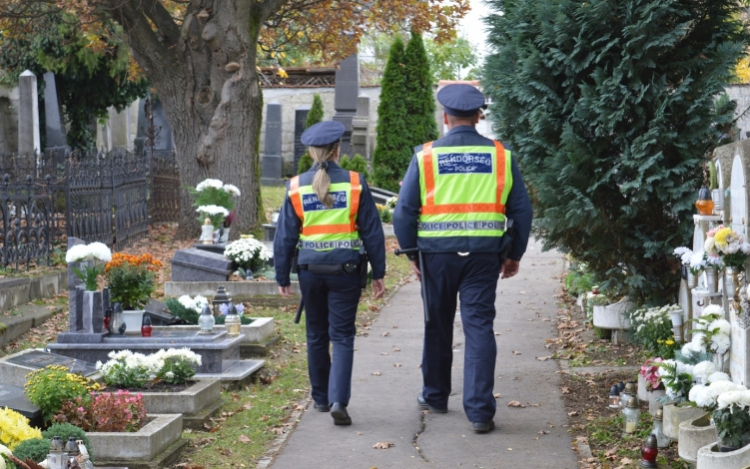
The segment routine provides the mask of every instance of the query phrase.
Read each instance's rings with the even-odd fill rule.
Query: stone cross
[[[358,55],[354,53],[341,62],[338,69],[335,74],[335,93],[334,106],[336,111],[332,120],[340,122],[344,124],[346,128],[345,132],[341,140],[341,156],[348,155],[353,157],[353,152],[351,147],[352,127],[352,121],[357,112],[360,75]]]
[[[352,132],[351,141],[353,154],[358,154],[369,160],[370,158],[370,127],[369,122],[370,102],[370,98],[366,96],[360,96],[358,99],[357,112],[352,121]]]
[[[66,133],[61,103],[59,101],[54,72],[47,72],[43,75],[45,83],[44,93],[45,115],[46,148],[62,147],[66,149],[67,145]]]
[[[310,108],[308,107],[300,107],[295,110],[295,117],[294,121],[295,125],[294,130],[294,172],[296,175],[299,161],[301,157],[307,149],[306,146],[301,143],[301,136],[305,129],[305,124]],[[267,135],[265,139],[269,139]]]
[[[282,105],[277,102],[272,102],[267,105],[266,119],[265,148],[261,160],[261,184],[267,186],[278,186],[283,184],[282,175],[283,161],[281,153],[282,129]]]
[[[22,155],[30,155],[37,151],[41,151],[39,120],[37,79],[33,72],[26,70],[19,76],[19,115],[18,138],[18,152]]]

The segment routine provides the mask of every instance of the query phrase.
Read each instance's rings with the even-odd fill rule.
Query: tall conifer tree
[[[706,156],[719,142],[718,128],[732,120],[733,105],[717,112],[713,101],[723,90],[750,37],[740,14],[740,2],[733,0],[489,0],[488,4],[496,13],[487,19],[493,53],[486,59],[484,90],[492,96],[496,131],[505,143],[511,144],[535,203],[536,233],[544,237],[545,245],[569,251],[616,291],[632,295],[636,300],[656,302],[674,301],[679,283],[679,263],[672,253],[673,248],[690,243],[693,226],[692,214]]]
[[[409,134],[409,139],[412,147],[437,139],[439,134],[435,117],[436,109],[432,78],[429,61],[421,34],[416,32],[412,31],[410,40],[407,44],[404,57],[405,87],[406,115],[406,130]],[[401,169],[401,178],[405,174],[408,164]]]
[[[376,186],[397,192],[399,188],[399,183],[411,159],[413,147],[406,128],[407,110],[405,97],[406,81],[406,76],[404,72],[404,44],[400,37],[396,38],[390,49],[389,57],[385,69],[381,86],[381,98],[378,108],[378,121],[376,127],[377,136],[376,145],[373,155],[373,164]]]
[[[305,123],[305,129],[306,129],[322,121],[324,116],[324,113],[322,100],[319,94],[315,93],[313,96],[313,102],[310,110],[308,113]],[[298,165],[298,174],[302,174],[310,169],[314,163],[307,149],[304,154],[300,158]]]

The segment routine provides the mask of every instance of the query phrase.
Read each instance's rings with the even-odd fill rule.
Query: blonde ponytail
[[[334,159],[338,154],[339,143],[338,142],[324,147],[314,146],[309,146],[309,153],[316,164],[317,170],[313,180],[312,187],[318,198],[326,207],[331,208],[333,205],[333,198],[328,192],[330,185],[330,178],[327,172],[327,162]]]

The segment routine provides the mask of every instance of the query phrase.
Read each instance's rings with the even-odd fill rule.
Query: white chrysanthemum
[[[715,320],[708,324],[707,330],[713,332],[718,330],[718,333],[729,335],[731,334],[731,324],[727,320],[723,319]]]
[[[704,251],[698,251],[691,254],[689,261],[688,260],[689,265],[692,269],[696,269],[703,268],[705,264],[704,257],[705,256]]]
[[[711,253],[715,251],[716,245],[715,239],[712,237],[708,237],[710,238],[707,238],[704,244],[704,251],[710,254]]]
[[[737,390],[725,392],[719,395],[717,399],[718,409],[725,409],[734,405],[744,409],[745,408],[750,407],[750,390],[745,389],[741,390]]]
[[[724,269],[723,268],[723,263],[721,257],[715,256],[707,256],[705,260],[706,265],[714,268],[718,270]]]
[[[203,181],[196,186],[196,191],[201,192],[207,188],[212,187],[218,189],[222,189],[223,185],[224,185],[222,181],[217,179],[210,179],[210,178]]]
[[[745,389],[745,387],[734,383],[728,380],[724,381],[717,381],[713,382],[707,387],[707,391],[710,395],[711,399],[715,402],[718,396],[726,392],[732,391],[743,390]]]
[[[731,344],[730,336],[722,333],[717,333],[719,334],[714,334],[711,338],[711,349],[717,353],[722,354],[726,352],[729,348]]]
[[[724,315],[724,311],[722,307],[718,305],[713,304],[706,306],[703,310],[700,316],[706,316],[712,314]]]
[[[702,361],[694,366],[692,374],[695,379],[701,384],[706,384],[709,375],[713,374],[717,371],[716,367],[714,363],[710,361]]]
[[[686,373],[692,375],[694,371],[694,365],[687,364],[677,361],[676,364],[676,370],[678,374]]]
[[[66,255],[66,263],[70,263],[80,261],[85,259],[90,256],[89,246],[80,244],[79,245],[75,245],[68,249]]]
[[[214,205],[202,205],[197,207],[197,211],[202,214],[204,214],[208,216],[221,215],[225,217],[230,213],[226,208],[220,206]]]
[[[172,371],[169,371],[165,373],[165,377],[168,379],[173,379],[175,375],[174,374]]]
[[[741,249],[741,244],[736,240],[731,242],[722,250],[725,254],[733,254],[737,252]]]
[[[689,390],[688,400],[695,403],[697,406],[705,408],[713,405],[714,401],[712,400],[707,388],[707,387],[701,384],[696,384]]]
[[[692,250],[686,247],[682,246],[683,247],[678,247],[673,250],[673,254],[674,254],[679,257],[680,257],[687,252],[693,253],[692,252]]]
[[[750,254],[750,244],[746,242],[743,242],[740,248],[744,254]]]
[[[729,375],[726,373],[720,371],[716,371],[708,376],[706,380],[709,384],[710,383],[725,381],[729,381],[730,379]]]
[[[103,243],[99,242],[95,242],[88,245],[89,252],[91,256],[103,262],[107,262],[111,261],[112,255],[111,250]]]
[[[234,185],[230,184],[224,184],[222,188],[224,191],[238,198],[241,194],[240,190]]]

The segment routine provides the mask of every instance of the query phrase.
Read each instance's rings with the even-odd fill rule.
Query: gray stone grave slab
[[[357,112],[358,99],[359,95],[359,81],[360,76],[358,56],[356,53],[351,55],[341,62],[335,76],[336,85],[335,91],[334,105],[336,112],[331,120],[340,122],[345,125],[346,130],[341,140],[340,149],[341,156],[347,155],[354,156],[351,145],[352,129],[352,121]]]
[[[23,387],[9,384],[0,384],[0,408],[6,407],[11,409],[20,413],[25,417],[33,421],[39,420],[41,417],[41,410],[26,397]]]
[[[305,129],[305,125],[308,113],[309,113],[310,109],[309,107],[300,107],[295,110],[294,126],[294,173],[296,174],[300,158],[305,153],[306,149],[305,145],[301,143],[301,136]]]
[[[8,368],[14,368],[16,372],[23,378],[27,374],[32,371],[38,370],[50,365],[58,365],[66,367],[70,372],[77,373],[87,376],[98,374],[94,363],[40,350],[31,350],[25,350],[16,354],[0,359],[0,382],[22,386],[25,382],[25,377],[19,384],[17,379],[13,379],[13,371],[9,372]]]
[[[220,254],[204,250],[193,248],[178,250],[171,261],[172,267],[172,281],[216,281],[227,280],[229,276],[234,270],[232,261]]]
[[[26,70],[19,76],[19,107],[18,114],[19,118],[18,133],[18,152],[22,155],[30,155],[37,151],[41,151],[39,120],[38,95],[37,78],[33,72]]]
[[[46,72],[43,77],[45,82],[44,94],[45,116],[46,145],[48,148],[57,147],[67,147],[67,143],[65,127],[61,104],[60,104],[56,87],[55,75],[51,72]]]
[[[353,154],[358,154],[369,160],[370,158],[369,138],[370,130],[369,120],[370,104],[370,98],[366,96],[360,96],[357,101],[357,111],[355,116],[352,121],[352,134],[351,141]]]
[[[261,161],[261,184],[268,186],[278,186],[283,184],[282,176],[283,166],[283,161],[281,153],[282,131],[282,105],[276,102],[272,102],[267,105],[266,119],[265,148]]]

